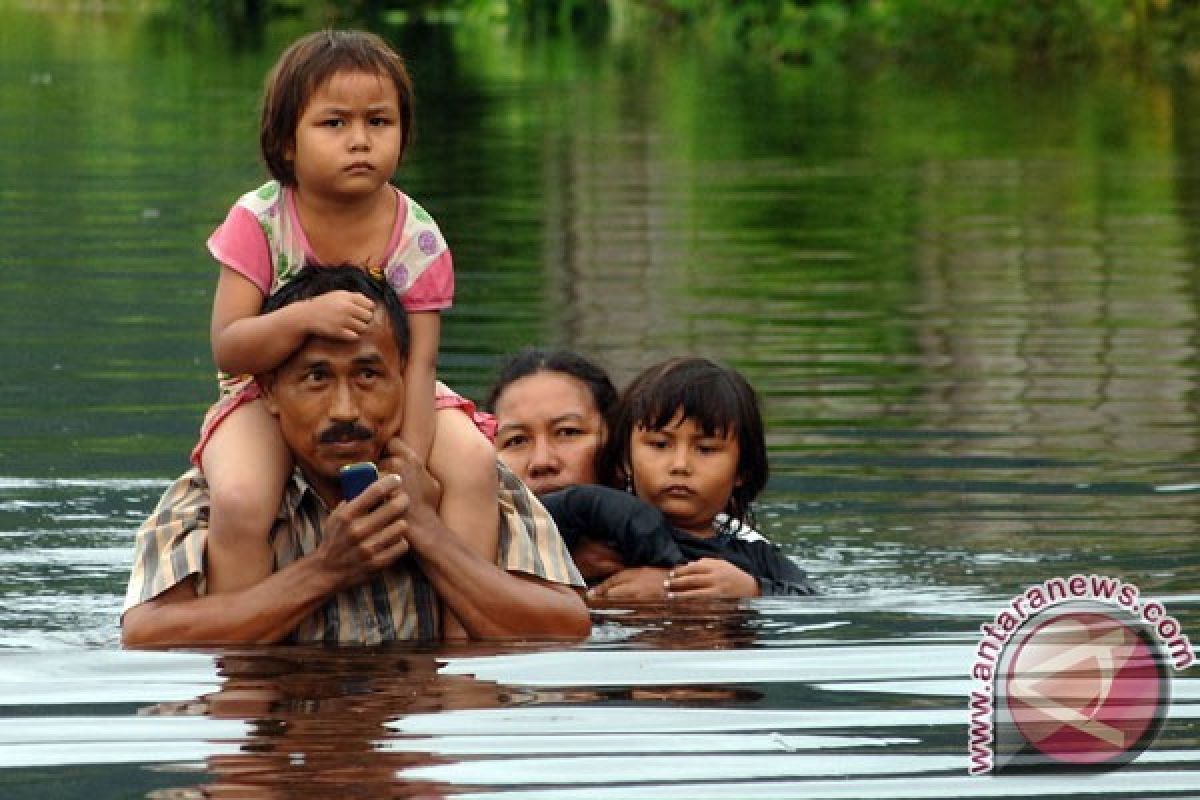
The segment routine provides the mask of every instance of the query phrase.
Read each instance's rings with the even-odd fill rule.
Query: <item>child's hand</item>
[[[624,569],[608,578],[588,592],[589,599],[606,601],[645,602],[660,602],[666,600],[665,585],[668,569],[653,567],[637,567]]]
[[[760,595],[760,588],[756,579],[729,562],[713,558],[702,558],[671,570],[666,579],[666,598],[671,599],[716,598],[731,598],[754,597]]]
[[[308,330],[310,334],[346,341],[355,341],[367,329],[374,315],[375,305],[373,301],[360,293],[344,290],[337,290],[316,297],[301,304],[307,313]]]
[[[584,579],[589,581],[607,578],[622,570],[626,566],[616,551],[608,545],[595,539],[584,538],[580,540],[571,553],[572,558]]]

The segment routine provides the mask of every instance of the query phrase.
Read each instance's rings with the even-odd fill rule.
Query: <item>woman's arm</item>
[[[627,566],[636,567],[644,566],[667,567],[680,565],[688,561],[675,540],[673,530],[659,509],[631,494],[605,486],[587,484],[570,487],[548,494],[542,498],[543,504],[554,519],[564,540],[572,551],[584,540],[596,540],[610,546]]]
[[[219,370],[231,374],[258,374],[275,368],[300,347],[308,335],[322,335],[352,342],[367,328],[374,314],[374,303],[363,295],[345,291],[331,292],[310,300],[290,304],[269,314],[260,314],[264,296],[255,284],[232,268],[222,266],[214,299],[210,334],[214,360]]]
[[[816,590],[803,570],[776,545],[764,538],[747,541],[735,538],[730,544],[730,550],[739,554],[751,564],[750,574],[756,579],[762,596],[810,596],[816,594]]]
[[[428,463],[435,430],[434,408],[436,369],[440,336],[440,313],[436,311],[412,312],[407,316],[410,334],[410,350],[404,373],[405,388],[404,411],[401,433],[401,437],[424,463]]]
[[[759,581],[754,576],[727,560],[720,558],[702,558],[670,570],[663,584],[667,599],[720,598],[743,598],[759,596],[761,592]]]

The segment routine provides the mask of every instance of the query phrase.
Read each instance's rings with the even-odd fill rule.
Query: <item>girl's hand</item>
[[[716,598],[738,598],[759,596],[760,588],[757,580],[729,562],[713,558],[702,558],[671,570],[666,579],[666,598],[671,599]]]
[[[624,568],[587,592],[589,599],[608,601],[647,602],[663,602],[666,598],[665,585],[668,569],[653,567]]]
[[[619,554],[610,546],[597,540],[584,538],[571,551],[571,556],[584,579],[588,581],[605,579],[619,572],[626,567]]]
[[[309,334],[345,341],[354,341],[365,332],[374,315],[375,303],[364,295],[346,290],[337,290],[315,297],[299,305],[304,308],[307,315],[307,326]]]

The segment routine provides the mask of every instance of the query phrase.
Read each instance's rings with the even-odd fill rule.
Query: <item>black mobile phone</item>
[[[344,500],[349,501],[356,497],[378,478],[378,472],[375,464],[368,462],[360,462],[347,465],[339,469],[339,478]]]

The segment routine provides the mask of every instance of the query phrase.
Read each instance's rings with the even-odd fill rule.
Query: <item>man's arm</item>
[[[409,448],[395,440],[380,467],[400,475],[408,494],[407,539],[422,569],[444,604],[452,610],[472,638],[560,638],[583,639],[590,634],[590,618],[579,592],[572,587],[543,580],[533,576],[509,572],[475,554],[439,518],[436,511],[436,493],[428,473]]]
[[[152,599],[128,609],[122,619],[122,643],[129,647],[278,642],[288,635],[304,617],[342,589],[360,583],[407,552],[406,524],[403,515],[409,499],[393,476],[376,482],[354,501],[341,504],[328,517],[320,546],[310,556],[302,558],[251,587],[235,592],[198,596],[190,579],[178,584]]]
[[[281,641],[300,621],[333,593],[328,575],[314,568],[313,559],[304,558],[248,588],[234,592],[197,596],[193,580],[185,580],[152,599],[128,610],[121,619],[122,644],[127,647],[144,647],[242,643],[273,643]]]

